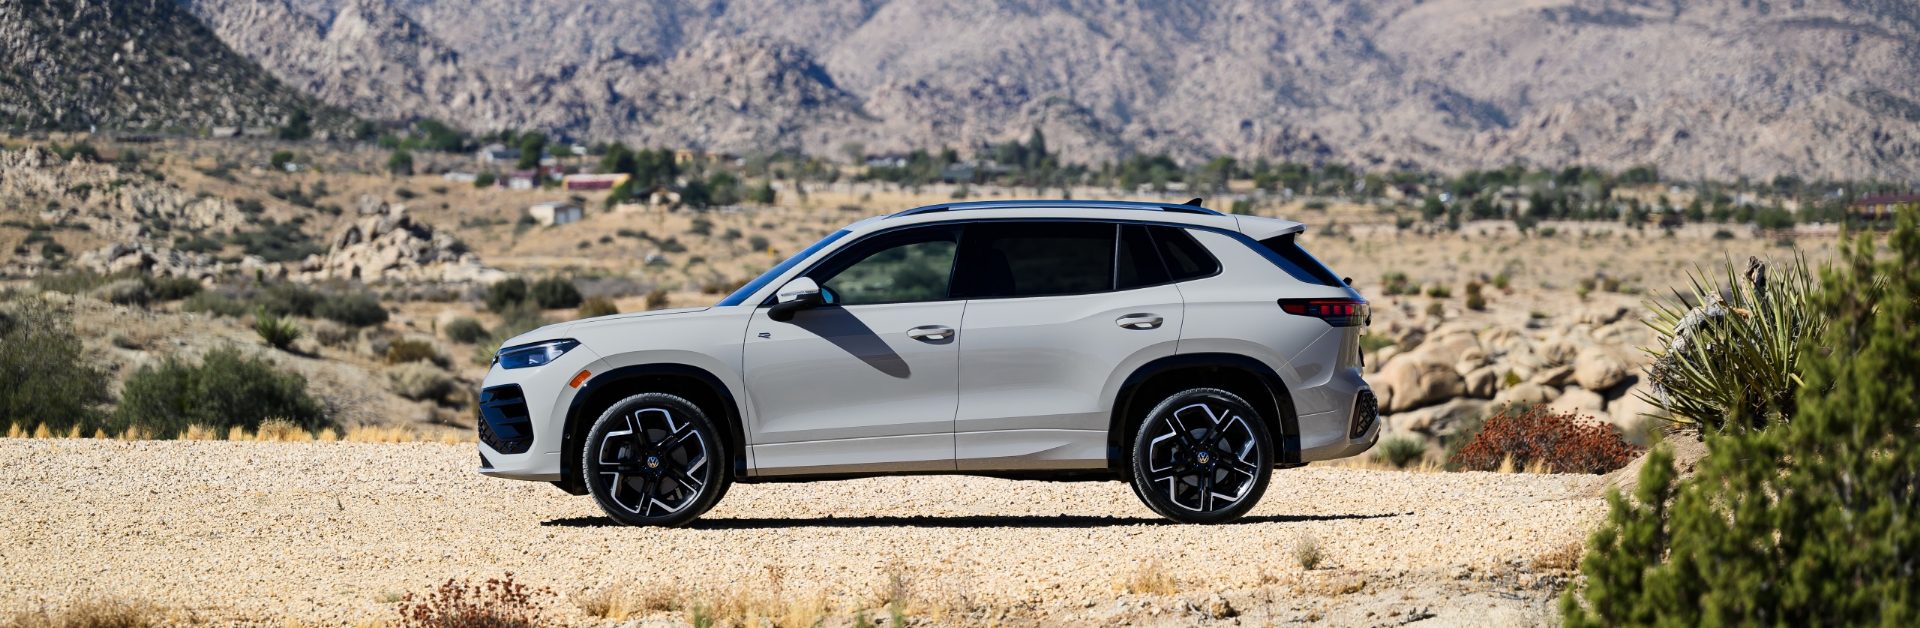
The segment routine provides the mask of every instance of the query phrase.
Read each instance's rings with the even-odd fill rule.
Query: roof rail
[[[1039,200],[1026,201],[1011,200],[1007,201],[982,201],[926,206],[905,210],[887,217],[903,217],[936,212],[982,209],[1039,208],[1072,208],[1156,211],[1221,216],[1219,212],[1195,206],[1170,204],[1117,201]]]

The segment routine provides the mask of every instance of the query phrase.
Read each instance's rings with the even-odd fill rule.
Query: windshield
[[[754,293],[758,291],[802,261],[809,258],[815,253],[850,233],[844,229],[832,233],[783,261],[740,288],[716,304],[716,306],[733,306],[741,304]]]

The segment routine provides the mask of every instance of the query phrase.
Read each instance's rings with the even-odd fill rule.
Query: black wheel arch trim
[[[592,376],[573,397],[568,406],[562,434],[561,480],[553,484],[574,495],[585,495],[585,489],[578,467],[582,444],[579,439],[597,417],[583,416],[582,412],[587,401],[605,387],[651,376],[670,376],[691,378],[704,384],[722,403],[725,416],[718,426],[723,432],[732,463],[732,479],[746,476],[746,452],[743,416],[729,387],[711,372],[694,366],[671,363],[659,363],[620,367]]]
[[[1238,370],[1253,376],[1255,380],[1261,383],[1272,402],[1271,407],[1264,407],[1260,400],[1246,400],[1267,417],[1270,426],[1277,426],[1276,465],[1295,465],[1299,463],[1300,441],[1296,412],[1289,389],[1277,372],[1257,359],[1242,355],[1226,353],[1198,353],[1174,355],[1154,360],[1134,370],[1123,382],[1115,396],[1111,411],[1108,435],[1108,467],[1127,475],[1130,464],[1125,440],[1130,429],[1129,417],[1141,403],[1149,408],[1160,400],[1134,400],[1141,386],[1155,377],[1176,370],[1218,368]]]

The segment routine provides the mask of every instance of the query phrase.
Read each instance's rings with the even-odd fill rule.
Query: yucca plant
[[[275,348],[285,350],[303,334],[302,330],[293,320],[277,317],[269,314],[264,307],[257,309],[254,329],[263,342]]]
[[[1663,418],[1682,430],[1753,430],[1791,419],[1795,411],[1795,391],[1801,385],[1799,359],[1803,347],[1826,331],[1827,319],[1808,299],[1818,286],[1804,256],[1796,252],[1790,262],[1769,264],[1751,256],[1740,273],[1730,259],[1723,264],[1724,279],[1701,272],[1688,274],[1692,288],[1691,300],[1674,290],[1673,297],[1646,303],[1656,316],[1648,324],[1658,336],[1659,347],[1643,349],[1656,359],[1646,370],[1652,385],[1642,397],[1663,410]]]

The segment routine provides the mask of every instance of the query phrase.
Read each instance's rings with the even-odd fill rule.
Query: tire
[[[1223,523],[1242,517],[1260,500],[1270,480],[1275,454],[1271,438],[1257,412],[1241,398],[1221,389],[1195,388],[1172,395],[1155,406],[1143,420],[1131,446],[1132,483],[1137,496],[1155,513],[1181,523],[1206,524]]]
[[[583,447],[582,476],[594,501],[609,517],[627,526],[682,527],[711,508],[728,486],[731,466],[726,445],[717,429],[699,407],[682,398],[664,393],[645,393],[622,399],[607,410],[592,426]]]

